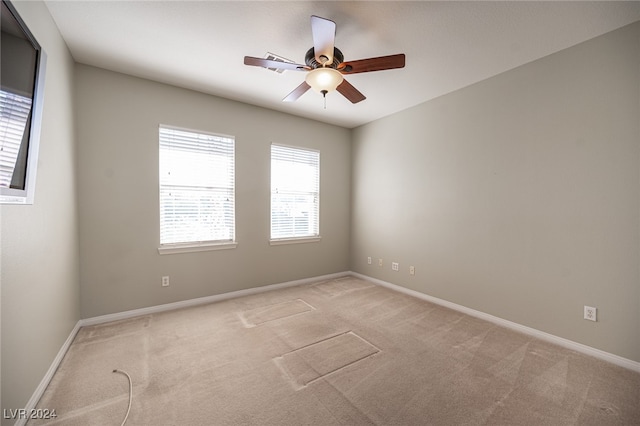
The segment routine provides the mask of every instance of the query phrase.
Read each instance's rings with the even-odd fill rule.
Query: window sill
[[[236,241],[231,242],[209,242],[197,243],[175,244],[169,244],[159,247],[158,251],[160,255],[207,251],[219,250],[234,249],[238,246]]]
[[[306,237],[290,238],[272,239],[268,242],[273,246],[275,245],[298,244],[305,243],[318,242],[322,239],[319,235],[314,237]]]

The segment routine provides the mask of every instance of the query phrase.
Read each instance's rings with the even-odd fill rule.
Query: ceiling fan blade
[[[336,26],[335,22],[330,20],[313,15],[311,18],[311,22],[315,59],[319,64],[324,65],[325,63],[330,64],[333,62],[333,58],[335,39]]]
[[[343,74],[350,74],[368,72],[402,68],[405,66],[405,54],[398,54],[386,56],[378,57],[340,63],[337,69]]]
[[[305,65],[291,63],[254,57],[246,56],[244,58],[244,65],[258,66],[266,68],[271,68],[289,70],[303,71],[307,71],[309,67]]]
[[[290,93],[283,99],[283,102],[292,102],[297,100],[298,99],[312,87],[305,81],[304,81]]]
[[[366,97],[353,86],[344,79],[341,84],[337,86],[336,90],[354,104],[366,99]]]

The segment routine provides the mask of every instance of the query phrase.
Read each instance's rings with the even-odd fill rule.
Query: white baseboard
[[[343,272],[286,282],[236,291],[215,295],[192,299],[160,305],[143,308],[95,317],[79,320],[80,326],[87,326],[94,325],[156,313],[205,304],[256,294],[278,289],[306,284],[318,281],[332,279],[350,275],[350,271]]]
[[[640,362],[638,362],[579,343],[510,321],[479,311],[422,293],[414,290],[409,289],[355,272],[351,272],[351,275],[408,295],[473,316],[490,322],[537,338],[602,360],[640,373]]]
[[[100,324],[150,314],[221,301],[283,288],[298,286],[324,280],[333,279],[348,276],[354,276],[411,296],[449,308],[546,341],[608,362],[640,373],[640,363],[594,348],[553,335],[469,308],[390,283],[355,272],[342,272],[264,286],[155,306],[79,320],[62,346],[47,372],[25,407],[27,412],[36,407],[78,332],[81,327]],[[22,426],[26,425],[26,419],[19,419],[14,426]]]
[[[144,308],[117,313],[79,320],[74,327],[53,361],[50,367],[25,407],[27,412],[36,408],[37,404],[44,393],[64,357],[81,327],[100,324],[134,317],[144,315],[215,302],[250,295],[257,294],[278,289],[306,284],[324,280],[332,279],[352,275],[347,271],[343,272],[325,275],[253,288],[177,302]],[[20,419],[16,421],[15,426],[24,426],[28,420]]]
[[[59,351],[45,375],[27,403],[25,409],[27,413],[36,408],[37,404],[44,393],[64,357],[72,343],[80,328],[80,322],[77,322]],[[27,420],[26,418],[21,418],[16,421],[15,426],[22,426],[26,424]]]

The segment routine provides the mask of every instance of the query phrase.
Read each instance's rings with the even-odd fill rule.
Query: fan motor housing
[[[331,64],[328,63],[324,65],[318,62],[315,57],[315,51],[313,47],[306,52],[305,58],[305,63],[313,69],[320,68],[324,66],[335,69],[344,61],[344,57],[342,53],[338,48],[334,47],[333,60]]]

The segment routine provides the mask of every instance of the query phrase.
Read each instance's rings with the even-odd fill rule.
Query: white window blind
[[[161,126],[159,131],[160,177],[160,245],[212,242],[231,242],[235,237],[234,137],[200,133]]]
[[[278,145],[273,144],[271,148],[271,239],[281,239],[319,236],[319,183],[320,155],[318,151]]]
[[[10,188],[23,137],[31,108],[32,100],[29,98],[1,90],[0,92],[0,187]]]

